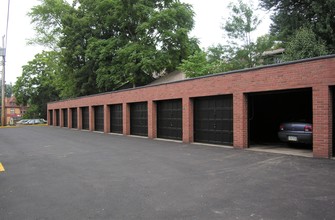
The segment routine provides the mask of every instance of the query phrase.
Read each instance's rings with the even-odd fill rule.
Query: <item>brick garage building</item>
[[[184,143],[199,142],[217,143],[227,145],[231,145],[236,148],[248,148],[252,141],[256,136],[257,124],[283,119],[287,115],[290,108],[281,108],[285,106],[293,106],[292,109],[298,109],[303,105],[301,114],[310,116],[313,123],[313,157],[329,158],[333,156],[333,142],[334,136],[333,125],[334,109],[333,111],[335,80],[335,55],[316,58],[225,73],[158,85],[146,86],[132,89],[76,98],[48,104],[48,121],[49,125],[110,133],[116,133],[142,135],[151,138],[163,137],[175,139],[181,139]],[[213,127],[220,126],[224,128],[215,132],[204,129],[202,133],[202,122],[212,125],[213,121]],[[262,118],[254,124],[251,123],[255,109]],[[273,105],[277,105],[280,110],[275,109]],[[205,119],[198,121],[199,117]],[[169,109],[164,113],[164,108]],[[262,108],[267,110],[262,113]],[[290,100],[286,104],[286,98]],[[296,116],[297,112],[291,114]]]

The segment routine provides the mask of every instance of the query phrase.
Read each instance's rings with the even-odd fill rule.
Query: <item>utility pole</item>
[[[5,105],[5,86],[5,60],[6,50],[4,41],[5,37],[4,35],[2,38],[2,48],[0,48],[0,56],[2,56],[2,62],[3,60],[2,67],[3,67],[2,70],[1,79],[2,77],[2,90],[1,92],[2,96],[2,100],[1,118],[1,125],[4,126],[6,125],[6,120],[5,115],[6,110]]]

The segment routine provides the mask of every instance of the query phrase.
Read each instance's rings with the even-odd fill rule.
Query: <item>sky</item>
[[[22,66],[26,64],[33,59],[35,55],[43,50],[43,48],[39,46],[28,46],[26,41],[34,36],[34,31],[27,14],[33,6],[39,4],[39,0],[10,0],[10,8],[8,29],[6,51],[6,83],[15,83],[17,77],[19,77],[22,73]],[[190,35],[199,39],[201,48],[207,48],[208,46],[215,45],[219,43],[225,43],[223,36],[223,32],[221,28],[223,22],[223,18],[227,18],[229,14],[227,7],[230,1],[220,0],[180,0],[183,2],[191,4],[195,13],[195,26]],[[0,0],[0,47],[2,47],[2,36],[6,35],[7,7],[8,0]],[[260,36],[268,33],[270,21],[268,13],[263,12],[257,12],[262,22],[256,32],[254,37]],[[254,5],[257,6],[259,0],[254,0]]]

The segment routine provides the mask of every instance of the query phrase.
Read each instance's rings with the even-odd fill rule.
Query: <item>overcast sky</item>
[[[42,49],[41,47],[33,46],[27,46],[27,39],[34,37],[34,32],[30,24],[30,20],[27,14],[33,6],[39,4],[39,0],[10,0],[10,8],[8,32],[6,62],[6,83],[15,83],[17,77],[21,75],[23,65],[27,64],[28,61],[33,59],[35,54],[39,53]],[[203,49],[214,44],[221,43],[225,43],[223,37],[223,32],[220,27],[221,27],[224,17],[227,17],[229,12],[227,8],[230,1],[220,0],[180,0],[182,1],[191,4],[195,13],[195,27],[191,34],[199,39]],[[7,9],[7,4],[8,0],[0,0],[0,37],[4,36],[6,31]],[[260,19],[263,21],[255,34],[259,36],[267,33],[270,22],[267,14],[260,12]],[[254,6],[257,6],[257,0],[255,0]],[[0,47],[2,47],[2,39],[0,42]]]

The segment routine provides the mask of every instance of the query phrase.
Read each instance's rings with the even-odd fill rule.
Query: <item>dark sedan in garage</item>
[[[303,122],[287,122],[289,123],[284,123],[280,124],[279,133],[278,131],[278,136],[281,141],[291,143],[295,143],[308,144],[308,145],[312,144],[312,138],[313,134],[312,129],[312,125],[311,123]]]

